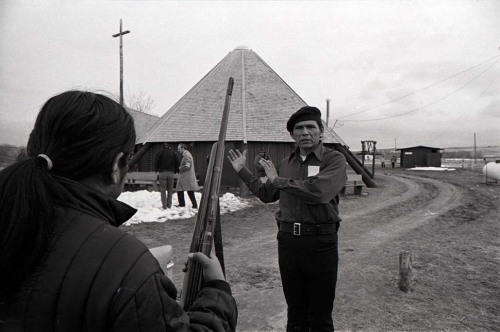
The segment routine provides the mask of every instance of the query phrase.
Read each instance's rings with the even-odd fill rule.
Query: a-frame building
[[[174,146],[180,143],[188,143],[195,160],[195,167],[201,184],[204,180],[207,167],[207,160],[212,144],[217,141],[229,76],[234,78],[234,84],[226,140],[226,152],[231,149],[247,150],[247,159],[249,163],[249,169],[253,170],[253,161],[258,151],[265,150],[276,164],[294,149],[294,142],[286,129],[286,123],[291,114],[307,104],[268,64],[248,47],[237,47],[225,57],[160,118],[147,132],[138,139],[138,150],[142,145],[150,147],[138,164],[139,171],[149,171],[153,169],[154,156],[159,151],[162,142],[167,142]],[[327,128],[325,123],[324,144],[343,153],[352,167],[358,173],[369,178],[365,171],[343,141],[331,128]],[[225,159],[221,183],[222,187],[239,187],[239,181],[229,162]]]
[[[128,112],[134,120],[134,125],[136,133],[136,141],[138,144],[140,140],[148,131],[160,118],[157,116],[138,111],[127,107],[125,107]]]

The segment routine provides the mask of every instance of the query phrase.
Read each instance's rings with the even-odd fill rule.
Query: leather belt
[[[279,229],[286,232],[291,233],[296,236],[319,235],[332,234],[337,232],[337,224],[311,224],[293,223],[279,222]]]

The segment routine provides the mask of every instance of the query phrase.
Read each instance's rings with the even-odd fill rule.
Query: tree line
[[[20,158],[23,158],[23,152],[25,156],[26,147],[20,147],[4,144],[0,144],[0,169],[4,168],[12,164]]]

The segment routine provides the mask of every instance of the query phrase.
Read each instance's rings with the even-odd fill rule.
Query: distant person
[[[278,226],[278,259],[284,295],[287,303],[287,331],[334,331],[332,315],[337,278],[338,260],[338,238],[337,233],[341,219],[339,215],[339,195],[347,180],[346,169],[346,159],[341,153],[323,146],[322,139],[324,129],[319,109],[305,105],[291,116],[286,125],[288,131],[297,144],[297,149],[281,161],[278,173],[272,161],[261,158],[260,162],[268,178],[267,182],[263,183],[245,167],[246,161],[246,152],[229,150],[228,157],[237,174],[257,197],[264,203],[279,202],[279,209],[275,215]]]
[[[137,210],[117,200],[122,190],[136,138],[133,119],[123,107],[108,97],[90,92],[68,91],[51,98],[43,106],[38,115],[27,146],[28,159],[17,162],[0,172],[0,331],[208,331],[234,331],[237,317],[236,304],[219,264],[199,252],[189,257],[201,263],[204,269],[204,286],[188,312],[184,311],[177,301],[177,291],[171,280],[166,277],[158,262],[142,242],[117,228],[133,215]]]
[[[179,172],[180,159],[178,154],[172,149],[168,143],[163,143],[162,148],[156,156],[155,167],[155,171],[158,177],[159,181],[159,187],[161,196],[162,208],[165,209],[170,209],[172,206],[172,201],[174,182],[174,174]]]
[[[381,154],[380,160],[381,164],[381,168],[386,168],[385,161],[385,157],[382,155]]]
[[[265,151],[259,151],[254,160],[255,176],[259,178],[267,177],[266,176],[266,174],[264,168],[260,163],[260,160],[263,159],[268,160],[270,159],[268,155],[267,155]]]
[[[391,164],[392,168],[395,168],[395,165],[397,161],[397,159],[395,155],[394,154],[391,158]]]
[[[182,143],[178,145],[178,150],[182,157],[179,168],[179,177],[176,188],[179,205],[179,207],[185,207],[185,202],[184,191],[187,191],[188,196],[192,204],[192,209],[197,209],[198,206],[195,195],[195,191],[197,191],[200,189],[197,181],[193,158],[191,154],[188,150],[186,144]]]

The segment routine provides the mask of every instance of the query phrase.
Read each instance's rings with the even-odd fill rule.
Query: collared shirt
[[[268,181],[264,184],[247,169],[243,168],[237,175],[244,181],[252,192],[262,201],[266,203],[279,201],[279,210],[276,214],[276,220],[282,222],[297,222],[309,224],[317,224],[336,223],[341,221],[338,208],[339,194],[347,181],[346,168],[346,159],[340,152],[329,149],[320,144],[316,149],[307,156],[303,161],[298,149],[288,157],[282,160],[279,167],[279,175],[272,183]]]

